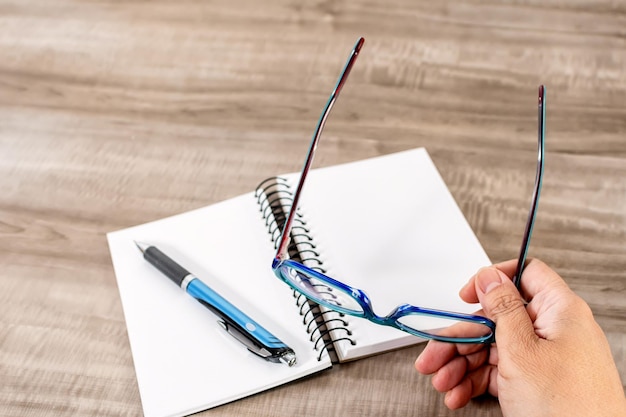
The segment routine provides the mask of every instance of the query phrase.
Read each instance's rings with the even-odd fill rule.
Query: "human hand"
[[[504,416],[512,417],[517,416],[626,416],[626,401],[623,388],[606,337],[596,322],[588,305],[572,291],[558,274],[541,261],[533,259],[525,268],[521,282],[521,296],[511,280],[517,262],[513,260],[482,269],[460,290],[461,299],[471,303],[480,302],[483,308],[479,313],[496,322],[496,343],[489,345],[452,344],[430,341],[416,361],[415,366],[421,374],[433,374],[432,384],[439,392],[446,392],[444,402],[449,409],[463,408],[473,397],[488,393],[498,398]]]

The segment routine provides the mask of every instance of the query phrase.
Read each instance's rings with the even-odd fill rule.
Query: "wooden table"
[[[4,0],[0,2],[0,384],[0,416],[136,416],[142,412],[122,308],[105,237],[105,233],[204,206],[253,190],[259,179],[300,168],[316,120],[353,43],[361,35],[367,39],[362,54],[328,124],[315,165],[323,166],[425,146],[493,262],[516,257],[530,201],[536,158],[537,85],[547,85],[548,103],[545,180],[530,255],[547,261],[588,302],[608,336],[623,382],[626,376],[626,5],[608,0],[516,2],[396,0],[382,1],[189,0],[155,1]],[[447,409],[427,378],[416,374],[412,363],[422,349],[421,345],[341,365],[312,377],[205,412],[209,415],[501,416],[496,400],[481,398],[455,414]]]

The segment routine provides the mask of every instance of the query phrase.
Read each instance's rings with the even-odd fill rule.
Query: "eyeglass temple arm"
[[[538,158],[534,189],[529,213],[526,225],[522,244],[515,274],[513,280],[516,287],[520,288],[522,272],[525,266],[526,258],[535,218],[541,189],[544,166],[544,148],[545,126],[545,115],[546,111],[545,94],[545,86],[539,86],[538,107]]]
[[[296,213],[301,192],[307,175],[313,160],[314,154],[323,129],[329,114],[346,81],[354,63],[364,42],[364,38],[360,37],[357,41],[347,61],[332,93],[321,115],[311,142],[298,185],[292,201],[292,205],[284,225],[276,255],[276,259],[282,260],[286,259],[292,226]]]

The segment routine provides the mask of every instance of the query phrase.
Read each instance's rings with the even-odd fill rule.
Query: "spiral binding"
[[[331,311],[322,311],[319,305],[308,299],[294,289],[292,293],[306,329],[315,350],[320,352],[317,359],[320,362],[324,351],[328,352],[333,362],[337,361],[334,343],[340,341],[349,341],[352,345],[356,345],[344,314]],[[291,187],[286,178],[278,177],[270,177],[261,182],[257,187],[254,194],[267,230],[276,249],[279,244],[278,240],[285,224],[287,214],[283,203],[293,201],[293,194]],[[291,241],[288,250],[291,258],[321,273],[327,273],[306,223],[301,213],[297,212],[292,228]],[[341,336],[334,332],[343,332]]]

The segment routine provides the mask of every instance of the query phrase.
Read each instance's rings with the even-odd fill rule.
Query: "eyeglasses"
[[[477,315],[430,309],[406,304],[398,306],[388,316],[380,316],[374,313],[370,300],[365,292],[345,284],[289,258],[288,252],[291,233],[298,206],[299,199],[327,118],[346,81],[349,74],[364,43],[364,39],[360,38],[356,43],[317,124],[295,193],[292,198],[292,204],[285,221],[272,267],[275,275],[295,290],[316,303],[337,312],[367,319],[380,325],[390,326],[420,337],[454,343],[489,343],[494,340],[495,330],[495,323],[487,318]],[[545,89],[542,85],[539,89],[539,140],[538,165],[531,208],[525,230],[515,283],[518,285],[523,270],[534,221],[541,185],[543,170],[545,103]],[[449,327],[463,322],[463,326]]]

